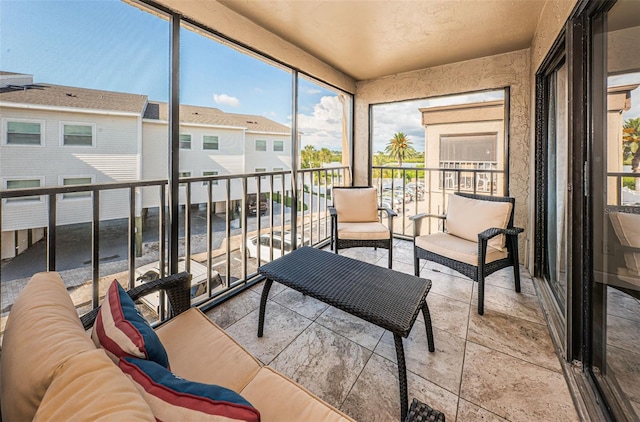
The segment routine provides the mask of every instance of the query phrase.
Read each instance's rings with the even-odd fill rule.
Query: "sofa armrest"
[[[479,242],[483,240],[486,241],[501,234],[509,236],[516,236],[524,231],[524,228],[514,227],[512,228],[503,229],[499,228],[490,228],[478,234],[478,240]]]
[[[191,276],[187,271],[176,274],[145,283],[128,291],[128,295],[135,301],[141,297],[159,290],[165,290],[171,306],[171,311],[170,316],[171,318],[189,309],[190,305],[190,288]],[[82,322],[85,330],[91,328],[95,321],[99,308],[98,306],[80,318]]]
[[[388,207],[378,207],[378,211],[385,211],[388,217],[392,217],[390,218],[397,216],[398,214],[390,208]]]

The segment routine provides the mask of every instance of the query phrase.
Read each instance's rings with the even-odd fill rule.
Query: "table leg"
[[[268,298],[268,294],[272,285],[273,281],[270,279],[266,279],[264,287],[262,292],[260,305],[259,316],[259,321],[257,337],[263,337],[264,315],[265,317],[266,303]]]
[[[400,393],[401,415],[401,421],[405,420],[408,410],[408,397],[407,382],[406,367],[404,351],[402,338],[399,334],[394,334],[394,339],[396,351],[398,367],[399,383]]]
[[[428,348],[430,352],[434,352],[435,350],[433,332],[431,321],[430,314],[426,300],[425,301],[422,307],[422,311],[426,328],[427,337],[428,343]]]

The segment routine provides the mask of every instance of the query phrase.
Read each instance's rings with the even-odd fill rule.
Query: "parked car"
[[[246,244],[249,257],[257,258],[258,252],[258,246],[260,249],[260,260],[266,262],[270,262],[270,253],[271,237],[270,233],[264,233],[259,237],[255,236],[248,238]],[[273,231],[273,258],[275,259],[283,255],[283,251],[288,252],[292,251],[291,237],[291,233],[287,231],[285,234],[283,243],[282,231]],[[302,246],[302,240],[301,236],[297,236],[297,245],[298,247]]]
[[[191,285],[191,300],[204,298],[206,292],[207,267],[191,259],[189,270],[192,276]],[[135,282],[136,286],[140,285],[146,282],[157,280],[160,277],[159,264],[156,260],[156,262],[144,265],[136,269],[135,274],[136,278]],[[156,292],[142,297],[141,300],[159,316],[159,293]],[[212,270],[211,290],[212,290],[222,285],[222,279],[218,271]],[[180,259],[178,263],[178,272],[185,271],[186,267],[184,259]],[[165,269],[166,274],[169,269]]]
[[[247,211],[248,215],[253,215],[251,216],[256,216],[259,208],[260,215],[266,215],[268,208],[267,196],[264,192],[259,195],[260,199],[258,204],[257,194],[248,194],[246,200],[247,207]]]
[[[402,213],[402,202],[397,197],[393,197],[389,194],[383,194],[379,203],[381,203],[381,206],[395,211],[398,213]]]

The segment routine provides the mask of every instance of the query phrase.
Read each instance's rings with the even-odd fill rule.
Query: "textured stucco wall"
[[[510,171],[510,194],[516,198],[515,224],[521,227],[526,227],[531,223],[528,215],[530,195],[529,158],[531,149],[530,126],[530,51],[527,49],[519,51],[399,74],[372,80],[358,82],[355,99],[355,121],[354,185],[366,185],[368,176],[369,138],[369,106],[373,104],[462,93],[481,90],[510,88],[510,155],[509,159]],[[528,241],[524,236],[520,238],[521,257],[528,257]]]

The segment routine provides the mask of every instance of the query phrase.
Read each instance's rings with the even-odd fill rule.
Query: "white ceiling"
[[[365,80],[398,73],[523,49],[530,46],[545,0],[313,0],[217,0],[223,5],[334,67],[356,80]]]

